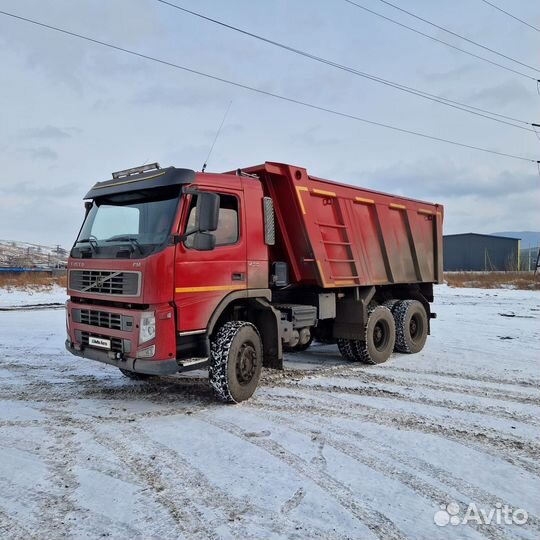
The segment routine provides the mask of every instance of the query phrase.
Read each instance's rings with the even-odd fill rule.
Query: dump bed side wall
[[[275,248],[275,256],[285,256],[291,266],[293,281],[300,284],[317,284],[326,288],[338,287],[426,282],[442,282],[442,231],[443,207],[437,205],[343,185],[308,176],[306,170],[298,167],[267,163],[261,179],[266,190],[274,200],[280,233],[280,245]]]

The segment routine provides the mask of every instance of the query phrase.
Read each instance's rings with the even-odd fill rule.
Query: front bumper
[[[128,357],[119,359],[111,356],[108,352],[90,348],[82,348],[78,350],[75,345],[71,340],[67,339],[65,343],[66,349],[72,354],[76,356],[101,362],[123,369],[134,372],[160,376],[173,374],[179,371],[180,367],[175,359],[161,360],[148,360]]]
[[[173,308],[168,304],[150,306],[145,311],[92,304],[84,304],[70,300],[66,303],[68,338],[66,342],[67,350],[77,356],[102,362],[124,369],[142,373],[160,375],[175,373],[181,368],[177,362],[176,339],[176,326]],[[155,337],[142,343],[139,337],[141,318],[145,312],[152,311],[155,315]],[[100,339],[109,343],[108,349],[101,348],[92,342]]]

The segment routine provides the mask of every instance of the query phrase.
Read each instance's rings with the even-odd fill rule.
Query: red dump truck
[[[138,380],[208,367],[210,385],[218,399],[234,403],[250,398],[258,384],[262,367],[282,369],[283,350],[304,351],[314,339],[336,343],[345,360],[381,364],[395,351],[414,354],[423,348],[430,326],[433,285],[442,281],[442,206],[325,180],[309,175],[305,168],[270,162],[217,175],[155,164],[113,173],[112,179],[95,184],[85,197],[86,216],[70,255],[68,266],[67,349],[75,355],[117,366],[125,376]]]

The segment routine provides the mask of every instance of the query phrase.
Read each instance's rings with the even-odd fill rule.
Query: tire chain
[[[405,328],[404,323],[408,310],[413,304],[414,300],[403,300],[398,303],[393,310],[393,314],[395,322],[396,332],[396,337],[394,350],[403,353],[412,353],[406,340],[404,332]]]
[[[227,375],[227,367],[230,348],[233,340],[239,330],[244,327],[251,326],[258,335],[258,330],[253,324],[243,321],[231,321],[224,324],[218,331],[216,336],[211,342],[211,360],[209,368],[209,382],[214,394],[220,401],[232,403],[236,402],[232,396],[229,387]]]
[[[356,361],[351,345],[351,340],[347,339],[339,338],[337,340],[337,344],[339,351],[344,358],[346,360],[351,362]]]
[[[347,360],[353,362],[358,362],[373,365],[377,363],[372,360],[367,347],[367,341],[363,341],[352,339],[338,339],[337,342],[339,350],[343,357]],[[393,301],[389,301],[384,304],[380,305],[371,302],[368,307],[368,315],[364,329],[364,335],[367,335],[367,329],[369,318],[374,310],[378,307],[383,307],[387,309],[392,313],[392,309],[387,305],[391,303],[394,307],[397,302]]]

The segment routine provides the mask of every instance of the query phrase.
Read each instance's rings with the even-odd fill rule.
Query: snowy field
[[[202,374],[170,377],[143,383],[127,380],[116,369],[68,355],[64,350],[64,309],[4,310],[11,305],[63,302],[58,290],[45,298],[12,296],[0,289],[0,534],[2,538],[227,539],[465,539],[538,539],[540,534],[540,293],[506,290],[453,289],[437,287],[436,319],[426,349],[416,356],[396,355],[379,367],[343,363],[335,346],[313,346],[308,352],[288,357],[285,373],[266,372],[253,399],[237,406],[215,404]],[[500,514],[507,504],[519,522],[528,513],[526,524],[506,523]],[[463,523],[470,502],[477,508],[476,518]]]
[[[25,307],[29,309],[35,308],[43,309],[46,305],[55,306],[55,304],[64,305],[67,299],[65,289],[57,285],[54,285],[49,288],[43,287],[37,287],[26,290],[22,290],[15,287],[4,288],[0,288],[0,309],[5,311],[17,309],[21,307]]]

